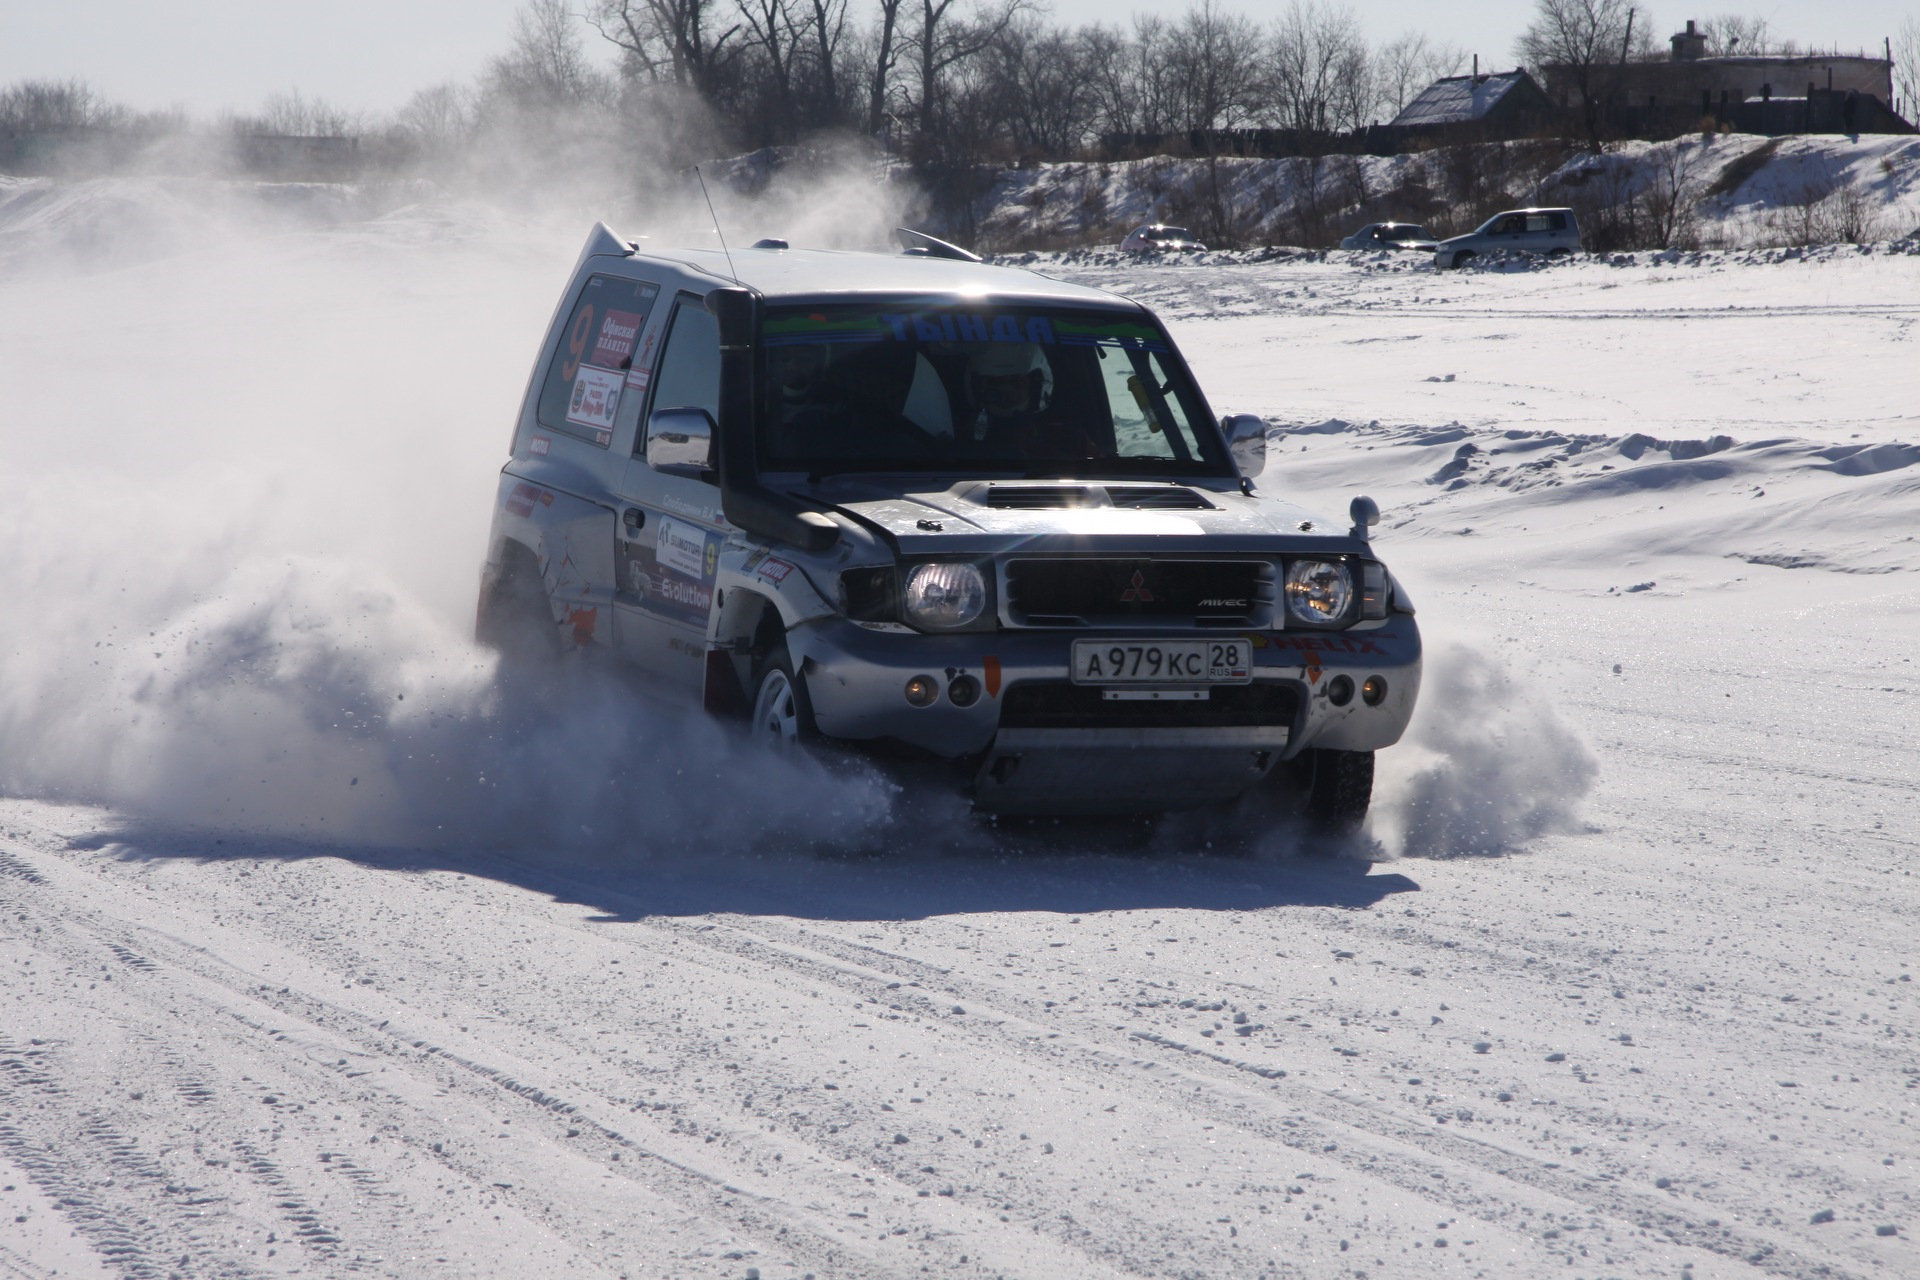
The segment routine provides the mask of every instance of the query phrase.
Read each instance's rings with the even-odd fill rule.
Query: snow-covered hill
[[[1164,220],[1208,228],[1224,220],[1240,244],[1328,244],[1371,219],[1432,220],[1444,235],[1470,229],[1474,211],[1541,203],[1574,205],[1596,226],[1610,207],[1625,211],[1660,188],[1688,210],[1674,243],[1711,248],[1763,247],[1839,239],[1885,240],[1920,230],[1920,138],[1887,135],[1763,137],[1730,134],[1660,143],[1622,142],[1600,155],[1574,154],[1543,144],[1506,144],[1399,155],[1272,159],[1222,157],[1213,165],[1202,159],[1151,158],[1107,163],[1056,163],[1002,172],[975,205],[964,231],[997,251],[1114,243],[1135,224]]]
[[[1370,255],[1248,254],[1155,264],[1088,252],[1030,265],[1144,298],[1165,316],[1219,411],[1259,411],[1273,425],[1266,485],[1337,517],[1355,491],[1381,501],[1379,547],[1414,594],[1432,650],[1415,734],[1383,757],[1374,829],[1344,860],[1304,860],[1283,831],[1230,856],[1221,819],[1175,818],[1150,831],[991,832],[857,771],[788,770],[586,671],[532,701],[512,695],[465,640],[487,503],[527,364],[577,245],[484,212],[444,205],[295,233],[247,234],[122,269],[0,278],[0,546],[0,1224],[0,1270],[31,1276],[1125,1277],[1897,1277],[1920,1273],[1914,932],[1920,661],[1920,256],[1890,250],[1642,255],[1441,274]]]

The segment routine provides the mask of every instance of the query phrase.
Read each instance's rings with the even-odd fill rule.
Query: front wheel
[[[795,750],[815,737],[817,732],[804,682],[797,675],[785,645],[781,644],[768,652],[757,666],[756,693],[749,729],[756,742],[776,750]]]
[[[1295,776],[1305,789],[1305,816],[1310,830],[1319,835],[1345,837],[1357,831],[1365,820],[1370,803],[1374,772],[1374,753],[1370,751],[1348,751],[1320,748],[1306,750],[1294,763]]]
[[[1453,257],[1450,264],[1453,268],[1458,269],[1477,256],[1473,250],[1463,250],[1456,253]]]

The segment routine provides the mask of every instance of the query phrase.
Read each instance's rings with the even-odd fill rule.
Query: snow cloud
[[[1429,642],[1420,702],[1406,742],[1379,756],[1371,830],[1386,850],[1406,856],[1443,857],[1504,853],[1531,837],[1576,829],[1579,806],[1598,777],[1598,760],[1540,690],[1543,682],[1524,679],[1503,659],[1459,641]]]

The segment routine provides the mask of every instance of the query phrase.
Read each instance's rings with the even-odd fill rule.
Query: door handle
[[[636,537],[645,524],[645,514],[643,510],[631,507],[624,510],[622,518],[623,525],[626,535],[629,539]]]

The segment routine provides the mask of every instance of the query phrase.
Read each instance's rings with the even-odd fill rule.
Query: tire
[[[1471,250],[1463,250],[1455,253],[1451,262],[1451,267],[1457,269],[1477,256],[1476,252]]]
[[[1369,808],[1374,774],[1374,753],[1370,751],[1349,751],[1313,748],[1304,752],[1294,763],[1295,778],[1305,789],[1304,814],[1309,830],[1319,836],[1343,838],[1354,834],[1364,822]]]
[[[749,733],[756,743],[778,751],[801,750],[818,736],[804,680],[798,676],[783,640],[765,652],[756,666],[754,680],[755,696],[749,722]]]
[[[477,610],[475,633],[476,642],[501,654],[509,663],[528,666],[547,666],[557,661],[564,651],[560,630],[553,620],[551,609],[539,571],[530,553],[510,554],[500,575],[484,586]]]
[[[1572,257],[1572,250],[1565,247],[1558,247],[1549,251],[1547,256],[1551,259],[1563,259]]]

